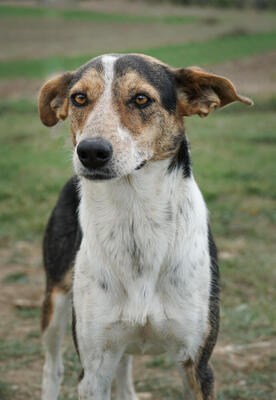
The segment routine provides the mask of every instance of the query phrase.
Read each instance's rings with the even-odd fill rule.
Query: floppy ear
[[[51,127],[56,124],[59,120],[63,120],[67,117],[68,113],[68,103],[67,92],[68,88],[74,74],[68,72],[47,82],[44,85],[41,90],[39,100],[39,111],[41,120],[45,126]]]
[[[217,109],[225,106],[235,101],[239,101],[249,105],[253,105],[253,101],[248,98],[238,94],[234,85],[226,78],[203,71],[200,67],[190,67],[188,68],[182,68],[174,70],[177,87],[177,93],[180,104],[181,110],[184,116],[188,116],[197,114],[201,117],[206,117],[213,109]]]

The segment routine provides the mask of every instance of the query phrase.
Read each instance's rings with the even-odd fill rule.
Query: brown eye
[[[137,96],[136,94],[135,101],[136,105],[140,106],[144,106],[149,105],[150,101],[150,100],[146,95],[138,94]]]
[[[88,100],[87,101],[87,97],[86,95],[81,93],[77,93],[77,94],[72,95],[72,100],[74,105],[79,106],[83,106],[87,104]]]

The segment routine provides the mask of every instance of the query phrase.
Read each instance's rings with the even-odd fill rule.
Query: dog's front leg
[[[79,396],[79,400],[110,400],[111,383],[122,352],[100,351],[95,349],[91,349],[89,354],[85,356],[82,353],[81,357],[84,371],[82,379],[79,384],[78,390]]]
[[[75,273],[73,285],[73,303],[75,319],[75,337],[80,359],[83,369],[83,376],[79,384],[78,392],[80,400],[109,400],[111,383],[114,377],[118,364],[125,349],[125,340],[124,336],[125,328],[120,321],[120,308],[115,301],[111,285],[101,283],[101,276],[97,271],[97,266],[92,266],[80,249],[76,262]]]
[[[135,392],[135,389],[133,384],[132,373],[132,356],[124,355],[121,360],[116,373],[116,400],[138,400],[138,396]]]

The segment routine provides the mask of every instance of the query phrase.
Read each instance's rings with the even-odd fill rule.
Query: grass
[[[275,186],[276,102],[274,97],[255,100],[256,106],[249,108],[243,105],[234,105],[203,120],[197,117],[185,119],[192,150],[194,173],[209,207],[212,229],[221,254],[220,261],[222,296],[220,345],[256,343],[260,341],[272,341],[276,334],[276,280],[275,267],[276,215],[275,208],[276,190]],[[28,258],[13,245],[19,241],[41,242],[43,229],[62,185],[72,175],[70,134],[67,122],[52,129],[45,128],[40,123],[36,105],[24,99],[13,101],[0,100],[0,227],[1,247],[12,247],[12,257],[6,257],[12,265],[21,266],[14,271],[8,270],[2,276],[3,290],[25,289],[27,294],[32,273],[40,274],[35,267],[28,268]],[[42,363],[39,326],[39,310],[35,308],[11,309],[4,322],[5,340],[0,339],[0,398],[4,400],[22,400],[28,398],[39,398],[39,386]],[[246,350],[237,358],[233,355],[213,358],[219,389],[218,400],[274,400],[276,396],[276,359],[272,348],[267,350]],[[226,36],[203,42],[140,50],[176,66],[191,64],[210,64],[275,49],[276,32],[263,34]],[[150,360],[142,358],[138,367],[144,372],[138,375],[135,383],[138,391],[151,391],[155,399],[183,399],[182,388],[175,377],[176,372],[172,362],[167,356],[161,355]],[[74,18],[123,23],[148,23],[153,22],[180,23],[189,22],[182,19],[176,20],[124,15],[65,11],[33,8],[0,6],[0,17],[11,18],[18,17],[68,19]],[[0,77],[11,79],[21,77],[29,78],[42,77],[57,71],[76,68],[92,56],[83,55],[79,57],[65,57],[0,63]],[[69,332],[67,336],[64,355],[65,375],[61,400],[77,399],[76,390],[80,366]],[[24,372],[29,370],[24,384]]]
[[[21,308],[17,310],[16,309],[16,314],[19,318],[24,319],[38,319],[40,316],[40,309],[34,308]]]
[[[6,360],[10,358],[10,357],[14,358],[18,358],[23,357],[27,355],[32,355],[32,356],[41,354],[41,350],[40,346],[28,343],[28,344],[23,343],[20,341],[8,342],[4,341],[6,340],[0,339],[0,360]]]
[[[273,111],[274,99],[263,104],[256,101],[260,108],[226,109],[218,112],[203,120],[195,117],[186,120],[192,149],[194,172],[205,197],[210,211],[212,228],[220,250],[231,255],[220,262],[222,295],[221,341],[228,343],[249,343],[275,337],[276,333],[275,287],[276,277],[274,272],[275,224],[276,219],[274,203],[276,198],[275,181],[275,131],[276,117]],[[40,123],[35,105],[23,100],[1,102],[0,185],[0,236],[10,242],[22,239],[40,241],[47,218],[56,200],[58,192],[68,177],[72,175],[68,127],[67,122],[54,130],[45,129]],[[230,379],[229,370],[220,383],[219,400],[233,399],[248,400],[271,400],[275,398],[274,372],[275,359],[267,358],[264,370],[243,370]],[[150,390],[159,399],[181,399],[181,388],[175,386],[174,379],[157,376],[163,371],[164,376],[170,377],[173,365],[169,359],[159,356],[144,364],[148,375],[136,381],[138,391]],[[32,351],[36,357],[37,334],[28,338],[29,350],[17,342],[0,346],[1,355],[9,360],[9,368],[17,368],[15,360],[22,356],[22,366],[31,362]],[[70,399],[69,394],[75,390],[79,367],[73,348],[65,352],[66,376],[62,399]],[[16,310],[15,316],[20,323],[34,322],[37,328],[39,312],[36,308]],[[215,366],[218,372],[228,361],[224,358],[223,362],[216,362]],[[17,280],[17,276],[8,275],[8,280]]]
[[[3,400],[9,400],[13,398],[13,390],[10,384],[8,384],[4,382],[0,381],[0,398]]]
[[[25,273],[21,272],[17,272],[19,273],[13,273],[6,276],[3,281],[5,283],[12,284],[17,283],[21,284],[22,283],[26,283],[29,281],[28,277]]]
[[[276,283],[272,270],[274,263],[275,226],[276,216],[274,207],[276,196],[274,164],[275,166],[275,138],[274,127],[276,123],[276,114],[268,110],[265,114],[243,106],[244,111],[233,113],[230,108],[216,113],[204,120],[193,118],[187,121],[191,140],[195,174],[209,206],[214,233],[219,239],[219,245],[231,253],[230,258],[222,262],[222,286],[223,290],[222,331],[223,337],[242,342],[249,342],[264,334],[270,337],[276,334],[276,310],[274,305],[276,298],[272,288]],[[13,108],[11,102],[7,105],[0,122],[1,135],[0,158],[0,212],[1,216],[0,235],[10,240],[23,238],[40,240],[43,229],[58,192],[66,180],[72,175],[68,127],[66,123],[55,130],[48,130],[41,125],[36,110],[27,102],[18,101]],[[22,310],[17,313],[22,318],[37,317],[37,310]],[[243,239],[246,243],[236,250],[237,243]]]
[[[6,17],[14,18],[18,17],[25,18],[31,17],[32,18],[51,18],[69,20],[80,20],[99,21],[123,23],[158,23],[179,24],[196,22],[198,18],[194,16],[156,16],[134,15],[111,13],[95,12],[78,10],[47,8],[20,7],[1,5],[0,8],[0,18],[8,18]]]
[[[145,53],[177,67],[186,66],[188,59],[189,65],[204,65],[218,63],[224,61],[235,59],[276,49],[276,32],[264,33],[246,35],[235,35],[227,37],[220,37],[207,41],[160,47],[142,49],[130,50],[136,52]],[[10,79],[19,78],[39,78],[53,73],[59,71],[76,69],[96,55],[85,55],[70,57],[52,57],[40,59],[9,61],[4,61],[0,62],[0,78],[6,78]]]

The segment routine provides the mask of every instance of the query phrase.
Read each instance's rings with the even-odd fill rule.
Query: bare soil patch
[[[271,95],[276,93],[276,72],[275,68],[276,62],[276,50],[271,52],[252,56],[218,64],[209,68],[214,72],[225,76],[233,81],[241,93],[249,94],[259,96]]]

